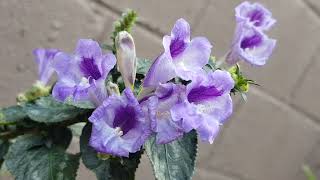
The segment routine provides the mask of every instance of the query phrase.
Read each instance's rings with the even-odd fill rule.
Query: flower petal
[[[99,44],[95,41],[91,39],[80,39],[77,44],[77,46],[75,52],[75,53],[81,57],[88,58],[94,58],[98,57],[102,55],[102,51]]]
[[[52,62],[54,58],[54,57],[59,51],[56,49],[36,49],[33,51],[34,57],[35,55],[35,60],[38,65],[38,74],[40,82],[42,82],[45,86],[48,83],[54,72],[54,70],[52,66]]]
[[[175,77],[176,75],[175,76],[174,64],[173,64],[171,59],[167,54],[163,53],[155,60],[154,61],[147,74],[144,80],[143,85],[145,87],[155,87],[160,83],[165,83]]]
[[[173,61],[175,65],[176,70],[176,74],[180,77],[185,80],[191,80],[194,74],[195,74],[199,71],[208,63],[211,52],[212,45],[210,43],[206,38],[202,37],[198,37],[193,39],[181,55],[181,56],[176,57]]]
[[[123,156],[128,157],[129,153],[133,153],[139,150],[151,133],[150,124],[145,117],[141,107],[138,103],[130,89],[126,89],[122,96],[118,96],[114,95],[106,99],[101,106],[98,107],[89,118],[89,121],[93,123],[93,131],[90,142],[90,145],[98,151],[101,152],[111,154],[117,156]]]

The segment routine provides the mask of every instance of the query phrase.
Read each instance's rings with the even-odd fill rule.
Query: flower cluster
[[[233,110],[233,105],[230,93],[235,86],[233,76],[226,70],[221,69],[205,68],[209,61],[211,55],[212,45],[206,37],[196,37],[192,38],[189,23],[183,19],[178,19],[175,24],[170,35],[163,36],[163,51],[153,62],[143,80],[138,95],[134,90],[136,77],[137,61],[134,41],[131,35],[125,31],[118,33],[115,39],[115,55],[111,53],[103,53],[98,43],[89,39],[83,39],[79,40],[74,53],[70,54],[57,50],[36,49],[34,53],[39,66],[39,79],[43,84],[47,84],[53,72],[57,73],[58,79],[53,88],[52,95],[58,101],[72,103],[88,103],[95,109],[89,119],[93,125],[90,141],[90,145],[99,152],[119,156],[129,157],[129,153],[138,152],[144,143],[153,133],[156,137],[156,143],[161,144],[169,143],[181,137],[194,129],[198,134],[201,140],[212,143],[216,137],[221,126],[230,116]],[[236,8],[236,18],[237,24],[235,36],[231,48],[225,60],[228,64],[233,65],[242,59],[254,65],[264,65],[270,56],[275,45],[276,41],[269,38],[264,34],[275,22],[269,11],[259,4],[252,4],[245,2]],[[110,71],[116,71],[120,73],[125,87],[121,95],[116,84],[111,87],[107,84],[112,80]]]
[[[248,2],[244,2],[237,7],[236,8],[236,18],[237,24],[233,42],[232,47],[230,51],[227,56],[227,62],[231,65],[235,64],[241,59],[247,62],[252,65],[259,66],[265,65],[267,61],[271,55],[276,44],[276,40],[269,38],[264,32],[269,30],[276,22],[276,20],[272,18],[271,12],[258,3],[251,4]]]

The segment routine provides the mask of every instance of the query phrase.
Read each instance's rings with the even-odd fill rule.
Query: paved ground
[[[258,88],[253,88],[248,97],[248,104],[239,103],[232,119],[225,127],[220,136],[213,145],[201,144],[195,180],[300,180],[305,179],[301,170],[301,165],[308,164],[320,175],[320,95],[320,83],[319,79],[320,63],[320,0],[261,0],[267,7],[273,11],[278,23],[270,35],[278,39],[278,46],[270,62],[263,68],[244,67],[249,77],[259,82],[262,86]],[[36,78],[36,72],[31,51],[37,47],[58,47],[68,51],[72,51],[78,38],[92,38],[102,41],[108,41],[109,34],[112,29],[112,23],[119,15],[121,11],[128,7],[137,10],[140,15],[140,25],[134,29],[134,35],[136,39],[138,55],[142,57],[153,58],[162,50],[161,43],[161,36],[168,33],[175,20],[182,17],[188,20],[192,24],[193,35],[206,35],[214,44],[214,51],[217,56],[223,55],[230,43],[234,28],[233,9],[241,0],[164,0],[160,1],[154,0],[67,0],[23,0],[1,0],[0,5],[0,106],[13,104],[17,93],[30,86]],[[137,179],[152,179],[152,174],[145,158],[139,170]],[[78,179],[94,179],[92,174],[81,170]]]

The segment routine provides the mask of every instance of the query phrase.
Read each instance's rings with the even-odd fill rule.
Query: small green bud
[[[18,103],[25,102],[33,101],[41,97],[50,95],[51,88],[50,86],[46,86],[41,83],[42,82],[37,81],[32,87],[32,88],[27,91],[23,93],[19,93],[16,99]]]

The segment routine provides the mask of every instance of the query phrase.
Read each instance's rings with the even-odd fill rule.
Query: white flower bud
[[[117,66],[118,70],[121,74],[126,87],[131,89],[133,88],[136,75],[136,68],[137,64],[136,59],[136,54],[134,41],[132,37],[129,33],[125,31],[122,31],[117,34],[115,45],[116,43],[117,57]]]

